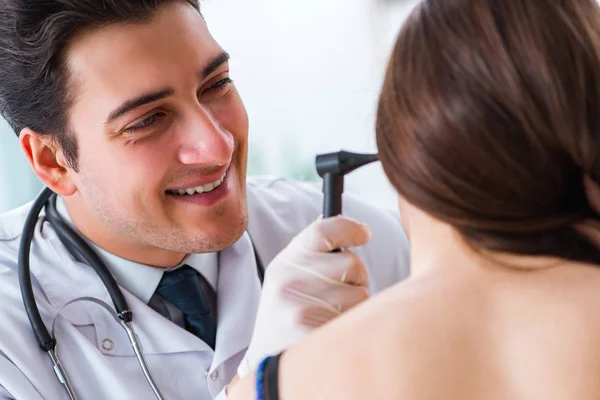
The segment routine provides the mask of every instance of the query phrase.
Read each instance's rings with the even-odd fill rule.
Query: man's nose
[[[223,166],[230,162],[234,148],[234,139],[232,134],[222,127],[222,126],[206,108],[201,106],[196,108],[187,123],[183,135],[183,139],[178,154],[179,161],[183,164],[189,165],[196,164],[211,166]]]

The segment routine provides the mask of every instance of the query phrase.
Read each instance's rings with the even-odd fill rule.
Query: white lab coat
[[[225,399],[224,389],[233,377],[250,341],[261,290],[249,237],[246,233],[237,243],[221,252],[218,285],[218,322],[217,343],[215,352],[201,340],[163,317],[122,288],[134,316],[134,324],[150,369],[167,399]],[[153,399],[153,394],[143,375],[122,327],[100,305],[83,301],[68,305],[56,320],[56,333],[59,355],[76,391],[81,399]],[[17,252],[23,223],[30,204],[0,216],[0,399],[38,400],[67,398],[66,393],[56,378],[47,355],[39,349],[23,307],[17,273]],[[321,214],[322,196],[318,188],[281,179],[255,178],[248,181],[249,232],[265,267],[291,238]],[[40,217],[36,230],[31,253],[31,269],[37,303],[46,325],[50,327],[57,312],[66,303],[82,296],[94,297],[112,305],[110,298],[100,280],[91,268],[75,260],[60,241],[50,225]],[[377,292],[408,276],[408,243],[396,213],[377,209],[345,194],[344,199],[344,213],[371,225],[373,233],[370,245],[358,250],[370,272],[371,292]]]

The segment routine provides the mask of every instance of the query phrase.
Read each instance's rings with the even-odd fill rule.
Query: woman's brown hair
[[[379,104],[377,124],[377,143],[384,170],[396,190],[412,204],[456,228],[467,242],[479,248],[529,255],[545,255],[600,264],[600,250],[576,227],[583,222],[600,218],[589,203],[583,181],[586,176],[596,183],[600,183],[600,9],[594,0],[428,0],[418,5],[401,31],[391,58]]]

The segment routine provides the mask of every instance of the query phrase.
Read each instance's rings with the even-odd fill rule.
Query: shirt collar
[[[216,291],[218,284],[218,253],[188,254],[181,264],[173,268],[165,269],[153,267],[128,260],[113,254],[101,248],[87,238],[79,231],[70,218],[62,197],[58,196],[57,201],[57,209],[62,218],[94,249],[102,261],[107,267],[119,285],[142,301],[148,303],[156,290],[164,273],[178,268],[185,264],[190,266],[203,275]]]

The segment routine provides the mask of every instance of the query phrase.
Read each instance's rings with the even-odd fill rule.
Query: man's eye
[[[228,77],[227,77],[215,83],[209,87],[206,91],[215,91],[226,90],[231,83],[233,83],[233,81]]]
[[[156,113],[136,124],[125,129],[126,134],[127,133],[133,133],[141,129],[143,129],[151,126],[157,123],[164,115],[163,113]]]

